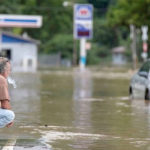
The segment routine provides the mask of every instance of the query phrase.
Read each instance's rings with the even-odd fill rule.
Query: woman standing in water
[[[4,57],[0,57],[0,128],[7,127],[11,127],[13,125],[13,121],[15,117],[15,115],[13,111],[11,110],[10,99],[8,89],[7,79],[10,73],[11,69],[11,65],[8,59]]]

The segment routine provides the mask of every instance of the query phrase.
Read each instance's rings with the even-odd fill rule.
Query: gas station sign
[[[93,6],[89,4],[75,4],[74,7],[74,38],[77,39],[85,38],[87,39],[91,39],[93,35]]]

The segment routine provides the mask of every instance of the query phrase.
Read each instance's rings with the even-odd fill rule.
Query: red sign
[[[148,44],[144,42],[143,45],[143,51],[146,52],[147,52],[148,48]]]
[[[87,15],[88,13],[89,12],[85,9],[81,10],[80,9],[80,14],[83,15]]]

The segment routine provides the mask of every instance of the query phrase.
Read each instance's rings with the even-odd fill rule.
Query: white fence
[[[55,67],[59,67],[63,66],[67,67],[71,67],[71,61],[68,59],[62,59],[60,54],[47,55],[45,54],[40,54],[38,57],[38,67],[41,68]]]

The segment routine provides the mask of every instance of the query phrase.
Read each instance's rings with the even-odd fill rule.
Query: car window
[[[150,61],[146,61],[148,62],[144,63],[142,67],[141,67],[139,71],[142,72],[149,72],[150,68]]]

